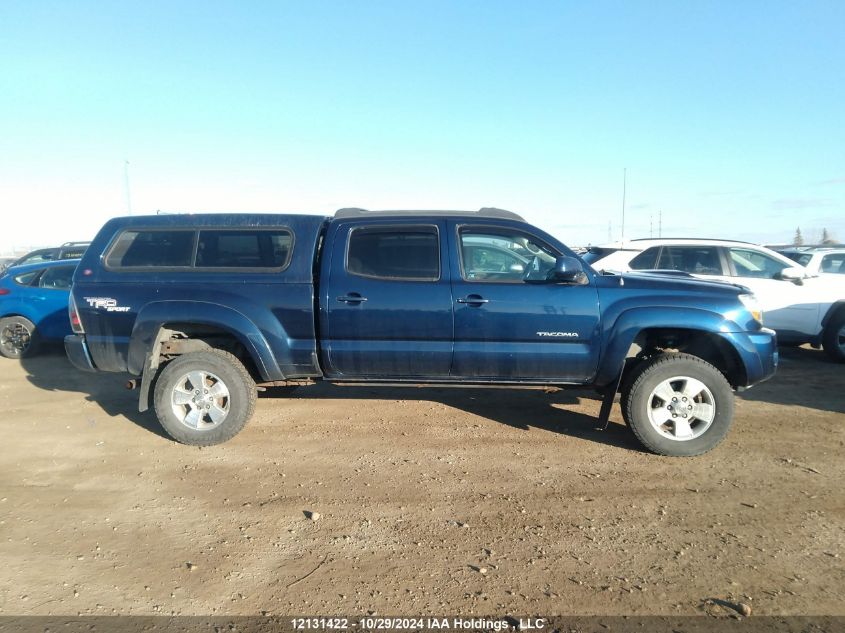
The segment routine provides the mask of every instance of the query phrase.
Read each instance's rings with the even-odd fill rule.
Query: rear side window
[[[105,261],[107,268],[173,267],[187,267],[191,265],[195,231],[191,230],[129,230],[122,233],[108,253]]]
[[[660,249],[659,245],[658,247],[652,247],[644,251],[632,259],[629,265],[632,270],[652,270],[656,268],[657,260]]]
[[[70,289],[72,282],[72,278],[75,268],[72,266],[60,266],[46,269],[38,281],[38,286],[42,288],[59,289]]]
[[[672,270],[683,271],[691,274],[722,275],[722,268],[718,248],[714,246],[691,246],[664,246],[660,256],[658,268],[662,270]]]
[[[13,278],[16,283],[23,286],[29,286],[33,284],[36,278],[41,272],[41,270],[37,270],[18,275]]]
[[[292,233],[285,228],[272,229],[225,229],[129,230],[120,234],[105,258],[106,267],[113,269],[151,268],[216,268],[281,270],[287,266],[290,260],[293,242]]]
[[[440,277],[440,249],[437,228],[433,226],[394,226],[392,227],[360,227],[352,230],[349,237],[346,266],[349,273],[367,277],[423,281],[437,281]]]
[[[291,255],[292,236],[289,231],[280,229],[276,230],[201,230],[199,236],[196,263],[196,267],[251,268],[261,268],[280,269],[286,266]]]

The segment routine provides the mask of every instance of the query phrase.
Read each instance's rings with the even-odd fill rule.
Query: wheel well
[[[627,358],[644,359],[665,351],[676,351],[696,356],[716,367],[734,388],[746,384],[745,368],[737,352],[728,342],[716,334],[693,329],[675,328],[656,328],[641,331],[636,337],[629,350]]]
[[[211,325],[176,322],[162,324],[156,341],[160,342],[158,364],[162,364],[179,355],[211,349],[219,349],[233,354],[247,369],[255,380],[259,375],[257,368],[251,355],[234,333],[223,328]]]

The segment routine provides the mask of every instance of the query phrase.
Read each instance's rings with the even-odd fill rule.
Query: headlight
[[[750,313],[751,313],[752,317],[762,325],[763,323],[763,311],[758,300],[754,294],[740,294],[739,299]]]

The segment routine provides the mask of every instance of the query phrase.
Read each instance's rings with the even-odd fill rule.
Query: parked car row
[[[839,275],[845,256],[845,250],[817,249],[810,251],[792,251],[782,254],[758,245],[743,242],[724,240],[663,238],[634,240],[592,248],[582,257],[596,269],[618,272],[653,270],[671,273],[686,273],[696,277],[736,283],[748,287],[758,299],[765,316],[765,325],[777,331],[779,342],[787,344],[809,344],[822,347],[834,359],[845,362],[845,275]],[[808,269],[802,262],[815,266]]]
[[[68,316],[68,297],[74,272],[80,259],[65,259],[11,267],[0,276],[0,354],[8,358],[17,359],[35,354],[40,344],[47,342],[58,342],[71,332]]]
[[[45,248],[34,250],[16,259],[10,258],[3,262],[0,262],[0,273],[11,267],[59,260],[80,259],[91,242],[66,242],[58,247]]]

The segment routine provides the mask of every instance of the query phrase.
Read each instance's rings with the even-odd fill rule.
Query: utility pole
[[[626,186],[626,178],[627,168],[623,168],[623,185],[622,208],[622,216],[621,237],[621,241],[624,242],[625,236],[625,220]]]
[[[652,238],[653,238],[653,214],[650,214],[650,230],[649,237]]]
[[[659,211],[658,233],[658,238],[662,237],[662,210]]]
[[[612,223],[609,219],[608,224],[608,242],[611,242],[612,240]]]
[[[129,173],[129,161],[125,159],[124,166],[124,177],[125,191],[127,214],[131,216],[132,215],[131,198],[130,188]]]

